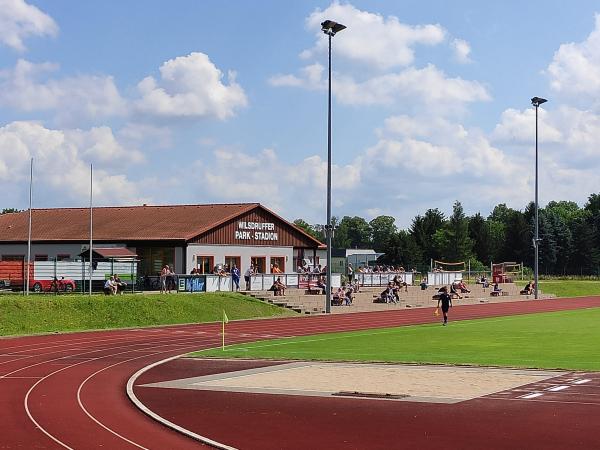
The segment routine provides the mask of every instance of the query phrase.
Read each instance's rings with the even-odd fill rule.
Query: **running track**
[[[0,339],[0,448],[21,449],[89,449],[93,448],[116,449],[176,449],[203,448],[202,444],[181,435],[155,422],[133,406],[125,394],[126,381],[138,370],[155,362],[191,351],[220,345],[220,324],[201,324],[139,329],[51,335]],[[227,326],[228,343],[252,341],[269,337],[297,336],[336,331],[365,329],[433,322],[432,308],[367,313],[230,322]],[[457,306],[452,311],[452,320],[497,316],[600,306],[600,297]],[[227,428],[232,433],[241,425],[228,421]],[[371,433],[375,439],[380,430],[373,426]],[[181,416],[190,415],[190,410],[181,409]],[[500,430],[503,426],[500,412],[497,424]],[[590,418],[596,423],[600,413],[597,408],[595,417]],[[493,448],[489,440],[485,446]]]

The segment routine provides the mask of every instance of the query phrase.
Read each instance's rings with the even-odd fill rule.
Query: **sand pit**
[[[273,366],[170,381],[145,385],[151,387],[274,394],[314,396],[342,396],[373,399],[443,403],[454,403],[475,398],[510,389],[562,375],[565,372],[492,368],[349,363],[293,362]]]

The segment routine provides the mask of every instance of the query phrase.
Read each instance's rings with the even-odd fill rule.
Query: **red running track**
[[[74,449],[176,449],[203,448],[201,444],[158,424],[135,408],[124,393],[127,380],[136,371],[157,361],[191,351],[220,345],[220,324],[201,324],[138,329],[0,339],[0,448],[39,449],[69,448]],[[295,336],[337,331],[375,328],[433,322],[432,308],[324,316],[230,322],[228,326],[228,343],[251,341],[271,337]],[[600,306],[600,297],[459,306],[452,310],[453,320],[571,309]],[[243,424],[226,423],[230,432]],[[379,433],[378,427],[372,427],[372,437]],[[181,410],[182,415],[189,415],[189,411]],[[249,448],[242,442],[240,448]]]

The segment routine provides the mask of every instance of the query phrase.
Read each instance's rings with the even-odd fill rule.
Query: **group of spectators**
[[[106,280],[103,290],[105,295],[115,295],[119,293],[122,294],[124,291],[127,284],[121,280],[118,274],[113,274],[110,278]]]
[[[360,286],[358,281],[351,281],[347,283],[343,283],[335,292],[332,288],[332,294],[331,301],[332,305],[336,305],[340,306],[342,305],[351,306],[353,301],[353,294],[360,291]]]
[[[297,273],[300,274],[312,274],[319,275],[317,274],[325,275],[327,272],[327,266],[323,266],[323,268],[320,264],[312,267],[311,267],[307,265],[298,265],[297,269]]]
[[[401,275],[396,275],[393,280],[389,282],[385,289],[381,292],[379,296],[375,298],[374,303],[399,303],[400,299],[399,293],[404,289],[408,293],[408,285],[403,279]]]
[[[403,266],[383,265],[367,266],[363,265],[356,268],[356,273],[403,273],[407,272]],[[415,273],[418,271],[414,268],[409,271]],[[349,272],[350,274],[351,264],[349,264]]]
[[[160,293],[171,293],[171,290],[175,290],[177,293],[176,280],[176,274],[173,268],[173,266],[165,265],[161,270],[159,278],[160,286]]]

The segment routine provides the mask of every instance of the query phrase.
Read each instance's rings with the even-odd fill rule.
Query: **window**
[[[56,258],[57,261],[65,261],[70,259],[70,255],[68,254],[58,254]]]
[[[48,261],[48,255],[46,255],[36,254],[34,260],[35,261]]]
[[[173,266],[174,263],[175,249],[171,247],[137,247],[136,252],[140,258],[139,275],[152,275],[157,276],[165,265]]]
[[[255,273],[267,273],[265,272],[266,264],[266,257],[251,257],[251,263],[253,264]]]
[[[270,261],[271,265],[273,265],[273,272],[278,272],[275,269],[276,266],[280,272],[281,273],[285,273],[285,257],[275,257],[271,256]]]
[[[196,255],[196,267],[200,274],[208,274],[212,273],[214,266],[214,256],[206,256]]]
[[[241,271],[241,266],[240,268],[241,262],[241,258],[238,256],[225,256],[225,265],[231,270],[234,264],[235,264],[240,271]]]

